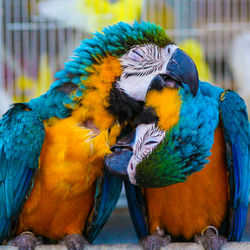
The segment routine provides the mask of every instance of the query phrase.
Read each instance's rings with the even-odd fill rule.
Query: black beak
[[[185,52],[178,48],[177,48],[170,59],[167,65],[166,69],[166,73],[170,78],[183,84],[187,84],[189,87],[193,96],[195,96],[197,92],[199,85],[199,81],[198,72],[196,66],[194,62]]]
[[[107,170],[113,174],[121,177],[126,180],[129,180],[127,171],[127,167],[130,160],[133,154],[133,150],[132,148],[135,136],[135,132],[134,132],[130,134],[117,141],[117,142],[111,149],[113,152],[104,158],[105,166]]]

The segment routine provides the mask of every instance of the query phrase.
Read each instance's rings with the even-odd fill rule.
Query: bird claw
[[[84,246],[85,245],[89,245],[90,243],[85,239],[83,235],[79,234],[71,234],[66,236],[58,243],[66,245],[67,249],[70,250],[82,250]]]
[[[35,246],[42,244],[42,238],[40,237],[36,237],[33,233],[29,232],[23,232],[22,234],[16,237],[8,242],[8,245],[13,246],[19,247],[18,248],[18,250],[31,250],[35,249]]]
[[[202,235],[196,235],[194,238],[195,242],[202,244],[205,249],[206,250],[220,250],[222,246],[226,241],[226,238],[222,236],[218,235],[218,233],[217,229],[211,226],[210,226],[206,228],[205,233],[202,233]]]
[[[166,246],[167,245],[171,242],[171,238],[170,235],[165,236],[161,236],[158,234],[152,234],[147,236],[142,239],[141,244],[144,250],[158,250],[162,247]]]

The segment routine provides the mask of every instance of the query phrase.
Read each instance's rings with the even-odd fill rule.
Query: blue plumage
[[[39,114],[40,118],[40,119],[44,120],[48,119],[52,117],[64,118],[68,117],[71,113],[71,110],[70,110],[63,105],[63,102],[65,98],[67,98],[69,93],[61,88],[63,83],[61,81],[60,84],[56,84],[56,87],[52,88],[47,92],[41,96],[37,98],[32,99],[26,104],[30,109],[34,110]],[[70,88],[70,84],[67,85],[69,85],[68,89],[71,90]]]
[[[202,169],[208,162],[207,158],[210,156],[213,143],[214,132],[218,125],[219,121],[219,94],[223,92],[223,89],[218,89],[212,86],[209,88],[215,88],[215,90],[210,90],[210,95],[206,95],[207,84],[205,82],[203,90],[203,83],[201,83],[195,99],[188,88],[182,88],[178,91],[182,101],[178,123],[166,132],[164,139],[150,155],[137,165],[136,178],[140,179],[141,183],[140,184],[144,187],[162,187],[180,182],[184,182],[188,176]]]
[[[156,149],[139,163],[136,167],[136,182],[143,187],[162,187],[176,183],[185,181],[187,177],[193,173],[202,169],[207,162],[214,140],[214,132],[221,122],[222,123],[226,147],[227,167],[229,182],[229,196],[228,213],[224,223],[221,224],[221,232],[231,241],[240,241],[246,224],[250,186],[250,129],[245,102],[234,92],[229,90],[227,91],[204,82],[200,82],[199,91],[194,99],[185,88],[180,90],[182,98],[182,105],[178,124],[169,131],[166,131],[164,142],[158,145]],[[145,203],[136,202],[144,197],[136,197],[133,187],[129,187],[127,193],[128,203],[132,219],[138,235],[142,238],[143,232],[147,232],[147,226],[143,211]],[[139,164],[144,164],[148,162],[148,168],[138,170]],[[163,167],[165,172],[160,174],[156,172],[158,167]],[[230,226],[225,230],[225,225]]]
[[[0,242],[7,236],[10,224],[17,214],[24,201],[33,176],[34,176],[35,170],[38,166],[38,162],[45,135],[44,126],[38,114],[29,109],[25,104],[15,104],[4,116],[0,123],[0,159],[1,163],[0,174],[0,199],[1,203],[0,210]],[[19,161],[19,165],[15,163]]]
[[[130,215],[136,231],[137,235],[139,239],[146,236],[149,233],[146,221],[145,220],[145,209],[146,209],[142,194],[140,188],[134,185],[127,181],[124,182],[125,186],[126,194],[127,198]]]
[[[122,186],[122,181],[119,177],[113,176],[109,173],[105,172],[102,178],[99,179],[99,184],[98,182],[95,197],[95,203],[94,214],[91,220],[91,224],[87,227],[86,233],[88,241],[92,243],[101,229],[103,227],[107,220],[110,216],[116,205],[120,195]]]
[[[229,175],[231,211],[232,215],[230,230],[229,240],[234,240],[238,241],[241,239],[246,221],[248,205],[248,200],[250,189],[250,163],[249,159],[250,155],[250,129],[246,107],[244,102],[235,92],[228,90],[222,94],[220,104],[220,111],[221,119],[223,124],[225,140],[227,148],[227,158]]]

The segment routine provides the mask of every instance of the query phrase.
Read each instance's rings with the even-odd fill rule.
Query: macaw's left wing
[[[230,226],[228,240],[239,241],[242,236],[247,217],[248,203],[250,187],[250,129],[246,107],[243,99],[239,97],[239,95],[232,91],[229,90],[222,93],[219,107],[220,109],[220,114],[223,126],[226,146],[227,162],[229,174],[230,196]]]
[[[85,236],[90,243],[92,243],[106,222],[115,208],[116,205],[120,196],[121,191],[123,182],[121,178],[112,175],[104,169],[104,174],[97,182],[97,186],[95,196],[95,204],[92,215],[90,217],[89,222],[85,230]]]
[[[29,189],[32,185],[32,181],[39,163],[39,158],[45,135],[45,131],[43,123],[40,118],[38,113],[31,110],[24,104],[14,104],[12,108],[4,115],[0,122],[0,244],[8,235],[10,229],[11,223],[17,219],[23,204],[27,198]]]

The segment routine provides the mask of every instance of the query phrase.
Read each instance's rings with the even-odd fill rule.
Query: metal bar
[[[65,30],[63,29],[58,29],[58,41],[57,39],[58,43],[57,45],[58,47],[58,53],[59,51],[58,56],[58,63],[60,66],[61,69],[63,67],[63,63],[65,58],[64,52],[65,54],[65,45],[64,47],[65,39],[65,33],[64,35]]]
[[[55,73],[57,67],[56,66],[56,33],[54,29],[49,29],[48,34],[48,51],[49,67],[53,72],[51,73]],[[56,28],[56,24],[54,22],[54,24]]]
[[[35,80],[37,77],[38,69],[37,65],[38,61],[38,29],[39,27],[37,23],[34,23],[34,27],[35,25],[36,29],[29,29],[30,33],[30,41],[31,55],[30,57],[31,63],[32,66],[33,64],[34,72],[32,72],[32,76],[34,77]],[[31,3],[34,8],[36,8],[37,2],[37,0],[32,0]],[[36,87],[37,86],[34,86],[34,90]]]
[[[247,0],[241,0],[240,3],[240,22],[242,23],[247,22]]]
[[[223,57],[222,46],[223,45],[222,40],[222,32],[216,31],[215,36],[215,45],[216,51],[215,55],[216,67],[216,82],[220,84],[220,85],[223,83],[222,70]],[[216,1],[215,4],[215,22],[217,23],[221,23],[222,21],[222,10],[221,1]]]
[[[64,29],[65,27],[65,25],[57,23],[56,26],[54,22],[35,22],[33,23],[8,23],[7,26],[7,30],[11,31],[30,30],[48,30]]]
[[[14,65],[14,71],[15,77],[14,75],[15,82],[16,84],[17,79],[22,75],[23,75],[22,64],[21,44],[21,32],[19,31],[17,32],[13,32],[13,43],[14,41],[13,60],[16,62],[12,65]],[[20,0],[16,0],[14,1],[13,2],[13,21],[16,22],[21,22],[21,5]],[[18,96],[22,97],[23,95],[23,93],[18,91],[17,87],[18,86],[14,85],[13,91],[13,95],[18,94]]]
[[[31,64],[32,66],[30,52],[31,52],[30,47],[30,30],[24,30],[19,32],[21,32],[20,36],[21,34],[21,58],[23,66],[23,70],[24,74],[30,76],[30,72],[32,72]],[[21,23],[27,22],[29,18],[28,7],[28,1],[26,0],[21,0],[21,20],[20,18]],[[24,100],[26,96],[25,97],[26,92],[25,94],[24,92]]]
[[[37,94],[42,94],[43,85],[46,80],[42,74],[41,76],[41,72],[39,72],[41,60],[47,53],[48,51],[48,23],[49,23],[46,19],[44,23],[39,23],[39,51],[37,65],[38,63],[38,79],[40,76],[40,82],[38,82],[36,90]]]
[[[230,23],[232,24],[232,4],[231,0],[229,1],[224,1],[224,23]],[[228,70],[225,70],[224,75],[224,84],[225,88],[233,88],[233,83],[231,75]],[[224,41],[232,41],[232,36],[233,32],[228,32],[225,28],[223,31],[224,37]],[[225,50],[226,49],[224,46],[224,50],[225,60],[228,60],[228,52],[227,54]],[[232,25],[229,26],[231,26],[231,30],[232,29]]]
[[[13,96],[14,75],[14,71],[13,48],[13,39],[12,34],[9,30],[5,28],[5,40],[4,56],[4,60],[6,72],[6,84],[7,88],[12,95]],[[5,27],[8,23],[12,22],[12,14],[11,1],[7,0],[4,0],[4,4],[5,22]]]

